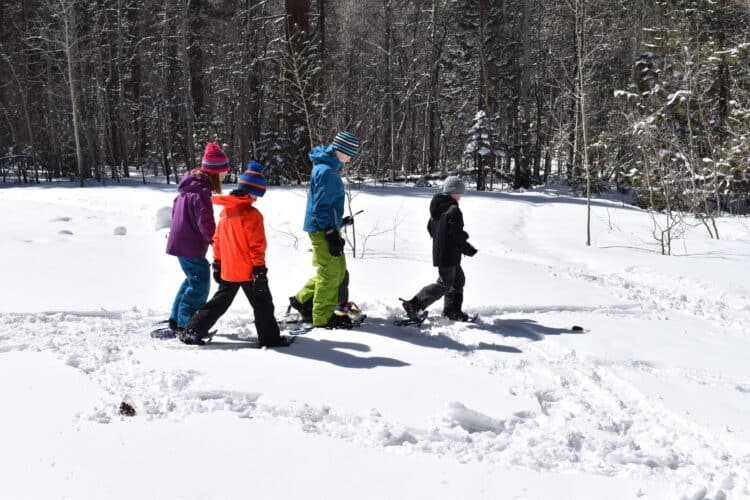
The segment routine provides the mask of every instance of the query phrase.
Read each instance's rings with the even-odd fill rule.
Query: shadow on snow
[[[416,346],[441,349],[450,349],[461,352],[488,351],[511,353],[521,353],[522,351],[515,347],[481,342],[476,345],[466,345],[442,334],[423,333],[417,326],[394,326],[392,320],[369,317],[361,329],[366,332],[399,341],[408,342]]]
[[[376,356],[370,357],[358,356],[341,350],[355,351],[365,353],[371,350],[368,345],[356,342],[324,339],[317,339],[308,335],[299,336],[291,346],[280,348],[272,348],[276,353],[289,355],[328,363],[346,368],[369,369],[380,367],[399,367],[408,366],[409,364],[398,359]],[[217,334],[217,335],[236,342],[212,342],[202,347],[204,349],[236,350],[246,348],[258,348],[257,338],[251,337],[241,337],[236,334]]]
[[[542,325],[533,320],[527,319],[496,319],[489,323],[482,323],[477,325],[491,332],[496,333],[505,337],[511,337],[526,338],[536,342],[542,340],[549,335],[554,335],[571,334],[578,335],[586,333],[579,331],[574,331],[570,329],[549,327]]]

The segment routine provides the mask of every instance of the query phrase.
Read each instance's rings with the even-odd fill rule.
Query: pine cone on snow
[[[122,402],[119,408],[119,411],[121,415],[130,416],[135,416],[136,412],[133,406],[125,402]]]

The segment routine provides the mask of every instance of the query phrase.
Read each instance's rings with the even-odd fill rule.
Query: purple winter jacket
[[[174,200],[171,225],[167,243],[167,254],[181,257],[196,258],[204,258],[216,228],[211,200],[211,191],[209,182],[205,174],[188,172],[182,178],[178,186],[178,195]]]

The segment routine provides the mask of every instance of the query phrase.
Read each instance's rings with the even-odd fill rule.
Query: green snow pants
[[[346,260],[344,255],[337,257],[331,256],[324,231],[309,233],[312,244],[312,261],[317,270],[316,276],[310,279],[296,295],[296,299],[302,304],[312,299],[313,303],[313,325],[318,327],[327,325],[338,303],[339,293],[339,287],[346,276]]]

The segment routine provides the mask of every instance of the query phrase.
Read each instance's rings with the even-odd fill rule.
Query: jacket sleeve
[[[451,240],[455,242],[456,246],[461,253],[466,254],[469,250],[473,248],[468,242],[469,235],[464,230],[463,216],[460,209],[452,207],[446,215]]]
[[[245,232],[247,239],[247,245],[249,256],[251,267],[260,266],[265,266],[265,254],[267,243],[264,227],[264,222],[262,214],[257,209],[253,211],[253,216],[247,222]]]
[[[213,206],[211,202],[210,195],[205,196],[201,194],[196,196],[193,201],[196,214],[196,220],[200,231],[207,243],[210,243],[213,239],[216,228],[213,212]]]
[[[220,232],[217,230],[214,235],[213,242],[213,252],[215,261],[221,261],[221,243]]]

